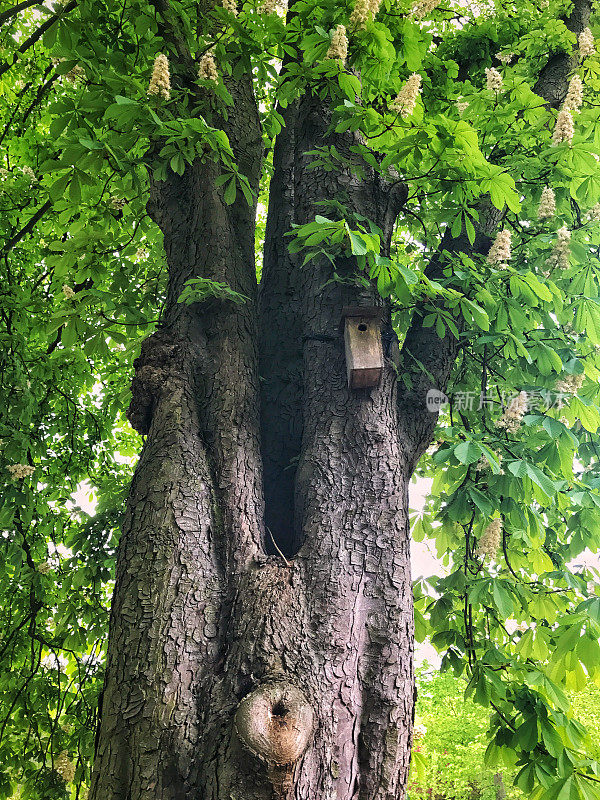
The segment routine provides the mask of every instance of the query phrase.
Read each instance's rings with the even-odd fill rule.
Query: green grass
[[[499,768],[490,769],[484,765],[484,753],[487,746],[486,735],[490,713],[485,709],[464,698],[465,680],[448,673],[441,674],[431,669],[425,663],[417,672],[418,694],[416,723],[426,726],[426,735],[415,739],[413,767],[409,789],[409,800],[441,800],[448,797],[457,800],[496,800],[494,777]],[[507,798],[522,798],[524,794],[512,786],[513,773],[504,773]]]
[[[464,699],[465,680],[454,676],[452,672],[441,674],[425,663],[417,671],[418,694],[416,724],[426,726],[425,736],[415,738],[413,762],[409,787],[409,800],[478,800],[496,800],[497,796],[494,776],[502,767],[488,768],[484,763],[489,712],[484,708]],[[600,761],[600,688],[590,682],[584,689],[570,696],[575,717],[587,727],[595,749],[595,755]],[[511,784],[517,769],[503,769],[502,776],[508,800],[523,800],[524,794]]]

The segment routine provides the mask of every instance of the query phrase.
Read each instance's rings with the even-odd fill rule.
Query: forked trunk
[[[407,501],[412,456],[399,437],[395,368],[387,357],[380,386],[352,391],[347,384],[341,316],[344,305],[383,305],[375,291],[333,282],[327,261],[301,270],[288,254],[285,236],[293,223],[313,219],[319,201],[344,188],[353,209],[378,222],[389,241],[399,195],[384,191],[376,177],[308,171],[307,151],[325,134],[327,120],[318,102],[309,97],[287,113],[288,125],[277,146],[259,313],[253,266],[254,211],[241,199],[228,207],[214,184],[216,167],[198,164],[153,186],[149,210],[162,229],[170,272],[169,298],[162,327],[144,345],[136,366],[130,420],[147,438],[131,491],[119,554],[102,719],[92,792],[93,800],[233,800],[270,800],[274,798],[390,800],[402,797],[407,777],[414,698],[412,663],[413,629],[409,561]],[[176,302],[187,279],[200,276],[222,281],[250,299],[241,305],[216,298],[188,306]],[[248,163],[260,164],[259,137],[228,135]],[[390,309],[382,308],[384,328],[391,333]],[[335,144],[350,154],[351,138]]]

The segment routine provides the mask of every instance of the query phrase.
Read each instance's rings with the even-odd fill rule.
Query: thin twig
[[[272,533],[268,527],[266,527],[267,532],[268,532],[274,547],[285,563],[287,567],[291,567],[291,564],[286,558],[278,546],[272,534]]]

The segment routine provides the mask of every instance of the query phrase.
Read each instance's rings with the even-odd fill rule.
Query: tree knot
[[[127,417],[132,427],[140,433],[146,435],[149,430],[156,401],[163,389],[168,386],[173,377],[181,368],[181,346],[168,340],[165,332],[160,331],[147,338],[142,345],[140,356],[133,363],[135,373],[131,384],[132,398],[127,413]]]
[[[237,734],[242,743],[256,756],[270,765],[291,765],[300,759],[307,749],[314,730],[314,711],[303,693],[299,688],[284,680],[274,680],[263,684],[243,699],[237,707],[234,721]]]

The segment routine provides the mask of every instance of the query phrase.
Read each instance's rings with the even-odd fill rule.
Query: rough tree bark
[[[149,212],[162,231],[169,268],[168,300],[161,327],[144,345],[136,366],[129,420],[147,437],[130,493],[118,559],[102,715],[91,795],[92,800],[396,800],[403,796],[407,778],[414,707],[412,600],[409,563],[408,484],[417,461],[432,437],[436,418],[424,404],[429,387],[444,389],[457,354],[457,340],[440,340],[422,325],[418,311],[404,343],[402,367],[411,381],[401,384],[387,351],[382,381],[376,389],[351,391],[347,388],[340,320],[344,305],[382,305],[387,342],[392,338],[391,311],[373,289],[332,282],[328,261],[300,269],[288,252],[284,235],[293,224],[313,220],[319,201],[343,194],[350,209],[372,219],[384,231],[384,248],[389,248],[394,223],[406,197],[405,187],[367,171],[360,180],[351,169],[333,172],[308,169],[314,145],[332,144],[352,162],[353,134],[328,135],[328,110],[310,93],[286,111],[286,125],[276,143],[262,284],[258,293],[253,258],[255,210],[242,197],[228,207],[215,183],[218,166],[199,162],[152,185]],[[242,173],[258,190],[263,144],[250,80],[229,81],[237,113],[222,121]],[[185,281],[199,275],[224,282],[250,299],[240,305],[215,300],[188,306],[176,303]],[[485,252],[501,214],[486,214],[474,244],[445,237],[442,249]],[[165,21],[164,37],[185,66],[190,58],[172,34],[165,1],[155,2]],[[441,254],[432,260],[431,274],[440,274],[445,262]],[[414,357],[427,366],[429,377],[415,370]],[[357,268],[340,262],[339,272]]]

